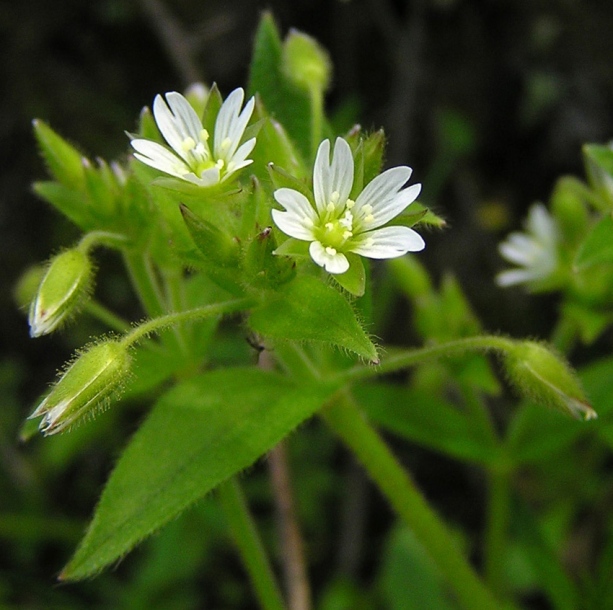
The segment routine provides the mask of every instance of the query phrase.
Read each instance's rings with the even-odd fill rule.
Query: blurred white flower
[[[398,257],[410,251],[420,251],[426,246],[422,237],[413,229],[403,226],[382,227],[390,220],[398,215],[417,198],[421,188],[419,183],[403,189],[412,172],[411,168],[404,166],[392,168],[373,179],[362,191],[355,200],[348,198],[354,183],[354,161],[349,143],[339,137],[336,141],[330,164],[330,140],[325,140],[320,144],[315,160],[313,176],[314,206],[303,193],[289,188],[279,188],[274,193],[274,198],[286,211],[272,210],[273,219],[281,231],[296,239],[310,242],[309,252],[313,260],[331,274],[343,274],[350,268],[346,253],[352,252],[372,259],[382,259]]]
[[[545,280],[552,276],[558,265],[558,247],[559,235],[556,221],[542,204],[535,204],[530,208],[526,222],[527,233],[519,232],[511,233],[506,240],[499,245],[499,252],[507,261],[518,266],[518,268],[504,271],[497,275],[496,282],[499,286],[506,287],[515,284]]]
[[[256,139],[252,138],[241,144],[245,130],[254,109],[254,98],[250,99],[241,111],[245,93],[241,87],[231,93],[220,108],[216,121],[211,147],[211,134],[204,128],[201,120],[186,98],[178,92],[165,93],[166,102],[160,94],[156,96],[153,106],[153,113],[157,126],[171,149],[151,140],[138,138],[132,139],[131,144],[135,151],[135,157],[144,163],[165,173],[204,187],[215,185],[226,180],[236,172],[253,162],[248,157],[255,145]]]

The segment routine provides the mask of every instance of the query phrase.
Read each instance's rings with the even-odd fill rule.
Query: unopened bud
[[[284,68],[287,75],[299,85],[309,90],[314,89],[325,92],[330,81],[331,71],[331,63],[327,53],[312,37],[293,29],[286,39],[284,45]]]
[[[46,435],[58,433],[73,425],[77,420],[94,415],[96,411],[105,408],[113,397],[119,393],[130,372],[131,358],[126,347],[117,341],[111,340],[95,345],[81,354],[65,371],[46,397],[32,414],[29,419],[44,416],[38,428]]]
[[[79,249],[70,249],[58,255],[53,258],[38,288],[36,295],[31,304],[29,313],[30,335],[35,338],[52,332],[72,314],[75,313],[89,294],[92,282],[92,265],[86,253]]]
[[[247,249],[244,264],[245,272],[249,282],[257,286],[274,287],[282,285],[292,279],[295,274],[295,263],[292,259],[285,256],[278,256],[274,254],[277,244],[271,228],[267,227],[253,238]]]
[[[531,341],[512,343],[505,352],[503,360],[508,377],[520,392],[537,403],[553,407],[578,419],[589,420],[597,418],[597,414],[589,404],[578,380],[573,372],[564,360],[553,353],[542,344]]]

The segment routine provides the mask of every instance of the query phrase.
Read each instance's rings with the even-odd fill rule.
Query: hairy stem
[[[239,484],[235,477],[219,486],[219,492],[227,521],[238,549],[248,573],[261,607],[265,610],[285,610],[285,605],[265,550]]]
[[[412,529],[417,538],[426,549],[453,589],[462,608],[466,610],[499,610],[502,606],[480,580],[471,566],[458,549],[456,542],[437,515],[429,506],[407,472],[403,469],[379,435],[366,421],[348,393],[322,410],[321,414],[328,425],[350,448],[397,512]]]

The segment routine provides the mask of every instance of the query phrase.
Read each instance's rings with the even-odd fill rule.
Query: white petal
[[[339,193],[339,207],[343,207],[352,189],[354,177],[354,161],[350,146],[344,139],[340,137],[336,139],[330,171],[330,179],[329,188]]]
[[[132,147],[137,151],[134,156],[142,162],[159,170],[174,176],[183,177],[185,173],[189,172],[190,168],[178,157],[161,145],[152,141],[141,139],[131,140]],[[184,168],[185,172],[180,171],[180,168]]]
[[[556,234],[556,227],[555,222],[543,204],[535,204],[530,209],[526,225],[530,232],[537,236],[540,240],[548,242],[555,238]]]
[[[202,122],[188,100],[182,94],[175,92],[170,92],[166,94],[166,99],[175,117],[177,124],[186,137],[191,137],[196,143],[199,142],[201,130],[203,129]]]
[[[502,272],[497,275],[495,279],[497,286],[506,287],[517,284],[531,281],[537,278],[535,273],[526,269],[515,269]]]
[[[273,209],[272,212],[272,217],[277,227],[287,235],[303,241],[312,241],[314,237],[312,229],[308,228],[302,220],[291,213]]]
[[[242,112],[240,112],[244,97],[244,90],[241,88],[237,88],[230,94],[221,107],[216,120],[214,141],[215,155],[218,158],[223,158],[227,163],[231,160],[239,145],[252,114],[255,102],[253,97],[248,101]],[[226,139],[230,139],[230,146],[224,149],[222,145]]]
[[[365,205],[371,205],[375,216],[378,209],[383,207],[387,204],[388,200],[393,199],[408,180],[412,172],[411,168],[404,166],[399,166],[387,170],[373,179],[364,189],[360,194],[356,200],[355,213],[358,214],[360,209]]]
[[[252,138],[243,144],[238,149],[233,155],[230,161],[235,164],[238,165],[243,163],[247,157],[252,151],[255,146],[256,142],[256,138]]]
[[[360,235],[353,241],[357,241],[357,245],[353,246],[351,251],[369,258],[380,259],[393,258],[404,255],[408,252],[414,252],[423,250],[425,243],[422,237],[415,231],[407,227],[399,226],[393,226],[377,229]]]
[[[312,226],[316,218],[316,213],[307,198],[300,193],[292,189],[286,188],[281,188],[274,192],[275,199],[285,208],[285,212],[277,210],[272,211],[273,219],[279,228],[286,234],[301,240],[312,241],[314,238]]]
[[[526,235],[521,233],[513,233],[508,236],[507,241],[500,243],[498,247],[500,254],[509,262],[519,265],[527,266],[532,265],[542,250],[534,240]]]
[[[329,165],[330,149],[330,141],[326,139],[319,146],[316,156],[313,173],[313,188],[315,201],[318,211],[323,211],[328,204],[330,192],[330,169]]]
[[[318,265],[322,267],[328,272],[332,274],[341,274],[346,272],[349,268],[349,262],[344,254],[337,252],[331,255],[319,241],[313,241],[309,247],[309,251],[312,258]]]
[[[161,95],[157,95],[154,100],[153,111],[156,123],[161,133],[168,144],[186,161],[189,159],[183,148],[183,142],[189,135],[181,124],[177,121]]]
[[[379,202],[377,206],[373,205],[373,213],[374,219],[371,224],[365,227],[369,229],[374,229],[383,225],[393,218],[397,216],[411,204],[415,201],[421,190],[421,184],[418,183],[402,190],[392,198]]]
[[[201,172],[198,182],[201,186],[211,186],[220,183],[220,171],[218,167],[214,166]]]

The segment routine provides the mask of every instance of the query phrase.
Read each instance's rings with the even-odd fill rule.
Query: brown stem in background
[[[268,460],[272,486],[278,517],[277,527],[281,541],[282,549],[284,577],[289,610],[311,610],[311,595],[304,555],[304,547],[297,519],[292,488],[286,441],[281,441],[269,454]],[[274,369],[274,363],[270,352],[265,349],[259,353],[258,367],[268,370]]]

